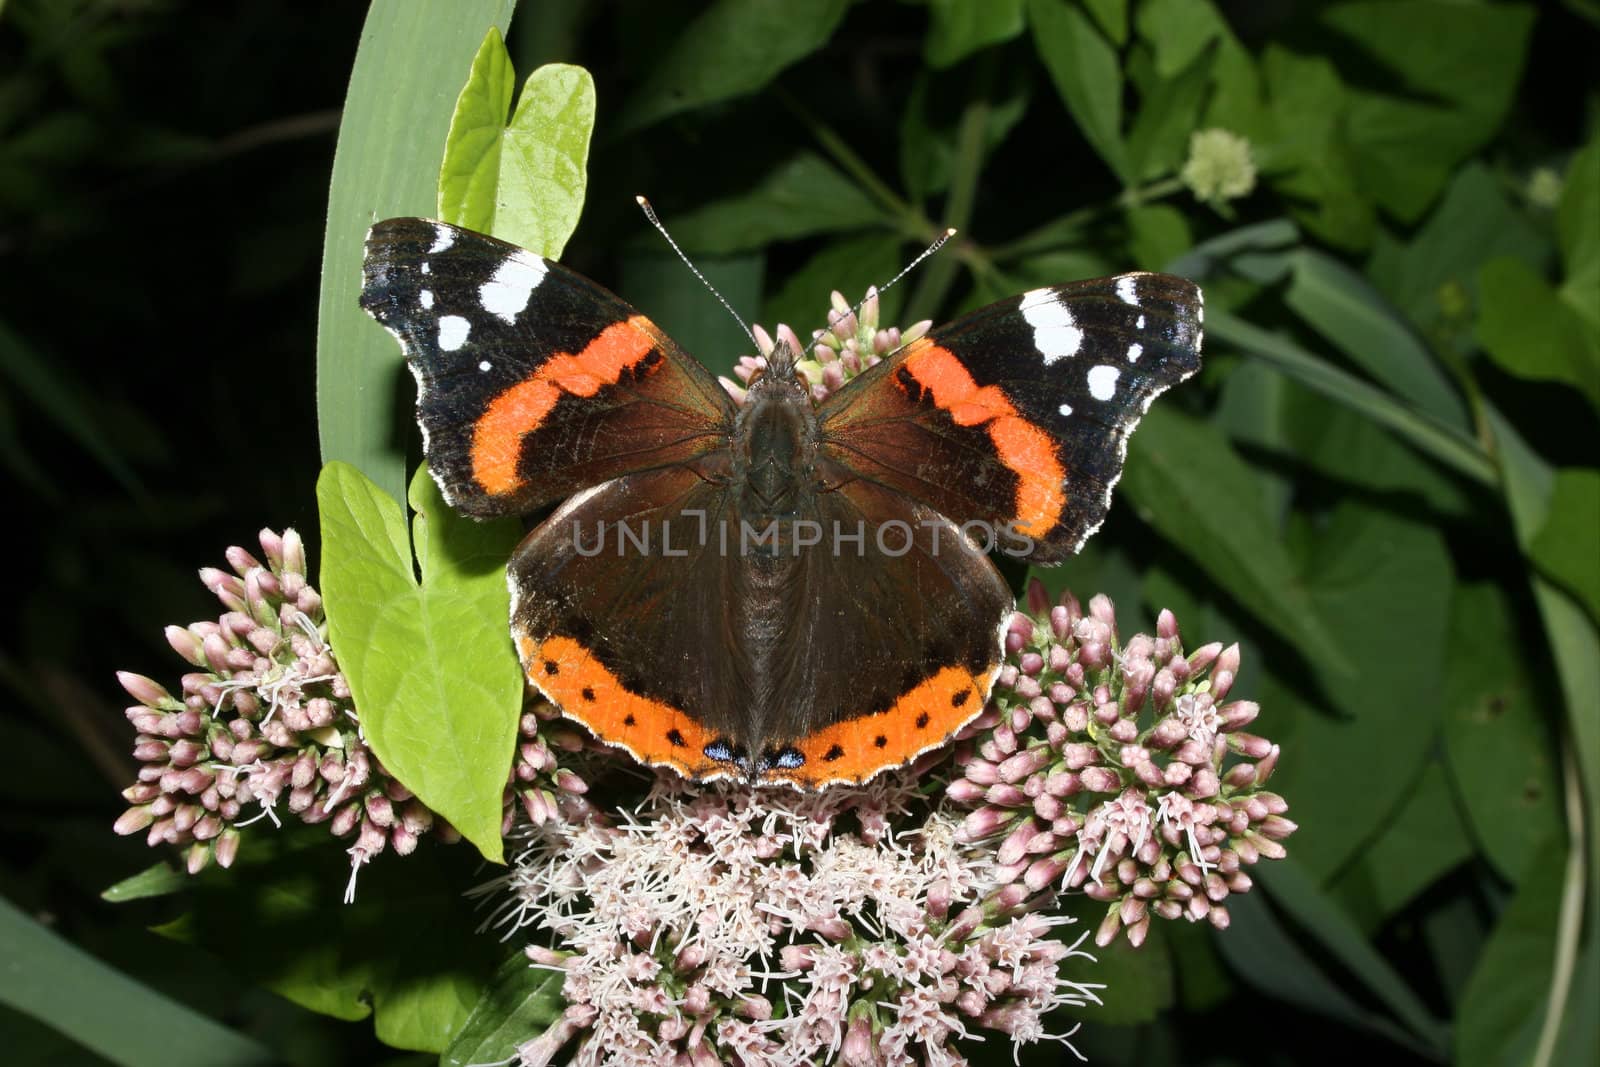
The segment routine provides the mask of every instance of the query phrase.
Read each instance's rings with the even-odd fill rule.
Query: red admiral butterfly
[[[525,538],[509,565],[513,636],[528,679],[567,716],[639,760],[703,780],[730,777],[810,788],[866,780],[944,743],[983,709],[1000,668],[1013,596],[974,531],[1038,564],[1060,563],[1102,523],[1133,427],[1155,396],[1198,370],[1203,310],[1199,288],[1178,276],[1138,273],[1030,291],[976,311],[903,346],[817,405],[794,369],[800,355],[780,345],[740,406],[658,327],[603,288],[549,260],[479,233],[422,218],[380,221],[368,235],[362,306],[398,338],[419,383],[418,413],[428,463],[447,501],[472,517],[518,515],[564,501]]]

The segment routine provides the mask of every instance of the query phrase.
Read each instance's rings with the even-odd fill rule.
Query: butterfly
[[[864,781],[944,744],[983,710],[1001,668],[1013,595],[987,552],[997,547],[1034,564],[1054,565],[1078,550],[1105,518],[1131,433],[1155,396],[1198,371],[1204,309],[1200,289],[1181,277],[1143,272],[1032,290],[974,311],[899,348],[817,404],[794,366],[802,354],[780,344],[738,405],[712,375],[650,320],[604,288],[550,260],[480,233],[424,218],[393,218],[374,225],[367,238],[361,306],[397,337],[415,377],[426,461],[447,502],[470,517],[489,518],[555,509],[533,527],[508,563],[512,637],[528,680],[566,716],[636,759],[698,780],[731,779],[809,789]]]

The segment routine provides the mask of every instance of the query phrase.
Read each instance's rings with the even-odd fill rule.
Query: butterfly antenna
[[[887,283],[874,291],[880,295],[897,283],[925,260],[935,253],[958,232],[955,228],[949,228]],[[809,355],[827,331],[818,331],[811,344],[806,347],[805,354]],[[874,290],[869,290],[868,296],[853,306],[848,314],[855,314],[873,294]]]
[[[722,295],[702,273],[677,244],[670,234],[659,220],[652,206],[644,196],[636,196],[636,200],[651,224],[658,230],[681,260],[738,323],[752,343],[759,350],[759,344],[749,326]]]

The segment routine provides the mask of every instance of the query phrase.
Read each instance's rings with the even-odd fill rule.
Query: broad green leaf
[[[1587,328],[1581,316],[1537,273],[1522,261],[1504,257],[1486,262],[1479,271],[1480,308],[1475,332],[1488,355],[1507,372],[1525,379],[1556,382],[1577,388],[1590,403],[1600,407],[1600,333]]]
[[[1453,1043],[1454,1063],[1462,1067],[1493,1067],[1530,1063],[1550,992],[1562,882],[1558,876],[1565,858],[1560,839],[1537,841],[1528,866],[1533,876],[1522,879],[1514,896],[1500,913],[1491,938],[1478,959],[1456,1013],[1457,1025]]]
[[[1560,783],[1550,744],[1549,724],[1541,709],[1546,701],[1545,688],[1537,685],[1533,660],[1540,652],[1519,627],[1515,604],[1493,584],[1470,584],[1459,587],[1452,607],[1443,696],[1445,753],[1457,788],[1457,799],[1484,854],[1508,882],[1545,875],[1529,866],[1535,848],[1561,832]]]
[[[1105,988],[1099,991],[1102,1003],[1086,1011],[1083,1017],[1112,1027],[1148,1023],[1171,1007],[1175,998],[1176,979],[1171,958],[1162,941],[1162,931],[1152,928],[1150,940],[1136,950],[1122,937],[1108,946],[1094,948],[1095,961],[1072,960],[1063,964],[1064,976],[1103,984]],[[1061,901],[1060,911],[1075,918],[1076,922],[1058,929],[1057,936],[1070,943],[1086,929],[1093,930],[1106,915],[1108,905],[1080,896]]]
[[[1129,30],[1128,21],[1128,0],[1082,0],[1084,7],[1089,13],[1103,34],[1119,47],[1127,43]]]
[[[1312,389],[1351,408],[1378,425],[1384,426],[1421,452],[1482,484],[1492,484],[1495,477],[1493,464],[1474,440],[1465,434],[1408,407],[1381,390],[1284,339],[1222,311],[1212,311],[1206,324],[1208,344],[1233,344]]]
[[[1125,152],[1131,174],[1139,181],[1150,181],[1176,173],[1186,160],[1190,136],[1198,127],[1200,110],[1207,97],[1206,89],[1210,79],[1216,52],[1206,51],[1196,57],[1185,67],[1170,75],[1161,74],[1149,63],[1136,59],[1129,67],[1129,75],[1139,87],[1141,99],[1126,139]]]
[[[1292,801],[1291,816],[1300,826],[1291,846],[1300,864],[1322,879],[1341,869],[1400,813],[1428,753],[1438,744],[1445,644],[1454,576],[1444,540],[1432,527],[1348,498],[1315,526],[1303,518],[1290,528],[1289,539],[1297,544],[1297,580],[1317,618],[1339,636],[1341,650],[1357,670],[1343,675],[1303,647],[1304,670],[1276,658],[1258,699],[1274,724],[1271,735],[1284,751],[1272,787]]]
[[[1445,1040],[1443,1028],[1432,1020],[1401,979],[1319,892],[1307,875],[1294,869],[1294,858],[1261,865],[1256,892],[1229,900],[1231,925],[1213,941],[1236,975],[1272,999],[1285,1001],[1313,1014],[1343,1022],[1352,1028],[1371,1031],[1419,1053],[1434,1052],[1433,1043]],[[1405,1001],[1420,1027],[1421,1035],[1409,1031],[1352,994],[1349,973],[1362,980],[1369,989],[1384,988]],[[1302,929],[1291,927],[1273,906],[1281,898],[1295,919],[1310,925],[1310,940]],[[1343,966],[1338,972],[1327,967],[1330,955]]]
[[[120,881],[103,891],[101,897],[108,902],[119,903],[173,894],[183,889],[188,881],[188,876],[170,863],[162,862],[153,865],[141,872]]]
[[[393,340],[358,307],[364,234],[375,221],[396,215],[429,215],[437,205],[437,176],[457,91],[488,26],[506,29],[516,0],[460,0],[447,4],[412,3],[407,0],[375,0],[368,12],[351,77],[334,160],[323,257],[317,340],[317,401],[322,458],[356,465],[394,500],[402,498],[407,483],[403,441],[410,440],[413,420],[409,386]]]
[[[1195,63],[1212,43],[1228,33],[1228,27],[1209,0],[1146,0],[1135,5],[1134,28],[1138,37],[1150,45],[1156,73],[1162,78],[1172,78]]]
[[[474,852],[426,840],[410,858],[383,853],[358,870],[352,903],[339,902],[351,874],[349,856],[329,838],[325,826],[264,833],[252,839],[230,869],[210,868],[191,882],[189,911],[155,931],[177,941],[223,951],[239,942],[242,916],[248,916],[248,950],[228,954],[237,973],[307,1009],[351,1022],[372,1016],[376,1036],[391,1047],[438,1053],[462,1026],[507,950],[495,938],[476,929],[482,917],[461,904],[464,891],[487,876]]]
[[[1341,874],[1331,888],[1347,911],[1369,935],[1412,903],[1435,882],[1473,857],[1474,849],[1456,805],[1448,775],[1438,761],[1430,760],[1397,814]]]
[[[416,513],[412,530],[422,580],[413,569],[401,507],[353,467],[334,462],[324,468],[317,487],[324,552],[320,583],[327,607],[331,641],[349,682],[366,738],[389,771],[493,860],[501,859],[501,796],[509,772],[524,683],[508,632],[509,603],[503,569],[521,533],[514,519],[481,524],[455,514],[443,501],[424,467],[413,478],[409,500]]]
[[[1187,220],[1180,211],[1169,204],[1153,204],[1128,209],[1125,216],[1129,232],[1129,246],[1134,262],[1142,269],[1156,269],[1180,257],[1193,243],[1193,236]]]
[[[949,67],[982,48],[1013,39],[1024,29],[1024,0],[928,0],[930,27],[924,43],[924,56],[929,66],[937,69]]]
[[[1588,323],[1591,330],[1600,330],[1600,138],[1592,141],[1573,159],[1566,174],[1558,216],[1558,226],[1566,278],[1561,291],[1562,298]]]
[[[670,220],[672,233],[682,247],[704,255],[720,255],[761,249],[772,242],[854,229],[891,220],[858,185],[817,155],[808,152],[797,155],[773,169],[759,184],[745,193],[722,200]]]
[[[491,27],[474,61],[467,84],[462,88],[451,124],[439,177],[438,210],[444,220],[501,238],[557,260],[579,221],[587,182],[586,163],[596,104],[592,77],[581,67],[553,63],[539,68],[528,76],[508,125],[507,118],[515,88],[514,70],[497,28]]]
[[[1131,442],[1121,489],[1143,519],[1157,529],[1169,543],[1268,626],[1301,648],[1306,656],[1321,663],[1349,669],[1351,664],[1313,607],[1274,526],[1268,520],[1250,470],[1212,426],[1159,406],[1146,416]]]
[[[1351,150],[1343,137],[1340,120],[1348,105],[1348,95],[1335,66],[1326,56],[1301,56],[1277,44],[1270,44],[1262,53],[1261,70],[1272,131],[1255,147],[1255,160],[1263,175],[1288,203],[1300,223],[1330,243],[1347,248],[1361,248],[1370,241],[1376,224],[1376,209],[1355,171]]]
[[[0,971],[0,1003],[43,1022],[109,1062],[130,1067],[160,1064],[172,1067],[224,1067],[278,1063],[277,1057],[262,1045],[101,962],[0,898],[0,958],[7,964]]]
[[[1548,515],[1528,544],[1529,554],[1545,575],[1579,598],[1596,621],[1600,621],[1600,471],[1584,468],[1557,470],[1552,487]]]
[[[1389,301],[1401,310],[1429,337],[1452,340],[1464,332],[1471,306],[1476,305],[1478,265],[1503,254],[1541,266],[1553,256],[1552,242],[1507,198],[1502,180],[1485,165],[1472,161],[1457,172],[1439,203],[1409,241],[1403,243],[1385,231],[1379,232],[1367,273]]]
[[[901,116],[899,131],[899,160],[901,181],[910,199],[917,201],[948,190],[955,165],[960,107],[969,102],[973,91],[969,81],[950,75],[937,76],[924,72],[918,75]],[[1030,102],[1034,82],[1026,68],[1012,65],[992,80],[998,84],[989,90],[984,127],[984,152],[986,156],[999,146],[1023,118]],[[952,95],[959,97],[958,107],[938,109],[940,104],[950,105]]]
[[[1117,54],[1083,11],[1060,0],[1030,0],[1028,9],[1030,25],[1035,45],[1056,89],[1088,142],[1125,185],[1132,181],[1121,136],[1123,81]]]
[[[1334,37],[1357,47],[1377,69],[1366,71],[1361,81],[1384,87],[1382,92],[1357,86],[1354,73],[1340,126],[1362,189],[1388,211],[1409,222],[1417,219],[1447,182],[1455,166],[1491,139],[1509,109],[1520,78],[1534,16],[1533,6],[1518,4],[1465,4],[1449,0],[1358,0],[1323,7],[1319,20]]]
[[[562,995],[563,973],[535,965],[519,950],[502,965],[473,1008],[469,1017],[440,1057],[440,1067],[460,1067],[516,1061],[517,1048],[537,1037],[560,1018],[566,1004]]]
[[[1339,349],[1350,360],[1403,399],[1445,424],[1464,431],[1469,423],[1464,404],[1445,372],[1422,344],[1364,278],[1332,257],[1316,250],[1303,248],[1292,255],[1293,278],[1284,297],[1286,304]]]
[[[761,321],[770,331],[779,323],[789,324],[801,338],[809,338],[810,331],[826,325],[831,291],[840,291],[852,304],[863,299],[869,286],[881,286],[892,278],[901,266],[900,243],[883,234],[874,232],[833,241],[792,273],[778,290],[767,297],[763,304]],[[897,286],[880,299],[880,322],[884,325],[903,325],[896,317],[901,289]]]
[[[826,44],[849,6],[849,0],[718,0],[687,23],[674,40],[664,45],[662,56],[630,97],[617,122],[617,133],[631,132],[679,112],[755,92],[787,68]]]

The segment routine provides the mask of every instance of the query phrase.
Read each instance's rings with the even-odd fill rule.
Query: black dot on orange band
[[[552,676],[559,674],[559,666],[557,662],[553,660],[546,660],[543,665],[546,674]]]
[[[881,748],[886,747],[888,739],[885,735],[878,735],[874,740],[874,746]]]
[[[915,722],[916,727],[919,729],[925,728],[928,724],[930,720],[930,715],[926,712],[919,714]]]
[[[582,699],[589,702],[593,702],[595,699],[595,695],[594,690],[590,687],[584,687],[581,691],[581,695]]]
[[[827,762],[833,762],[843,757],[845,753],[843,748],[835,743],[823,756],[822,759]]]
[[[951,707],[960,708],[967,702],[971,695],[971,689],[963,689],[952,694],[951,701]]]
[[[667,732],[666,737],[669,742],[675,747],[683,747],[687,744],[679,729],[673,728]]]
[[[636,725],[636,720],[633,714],[629,713],[624,717],[624,725],[631,727]]]

